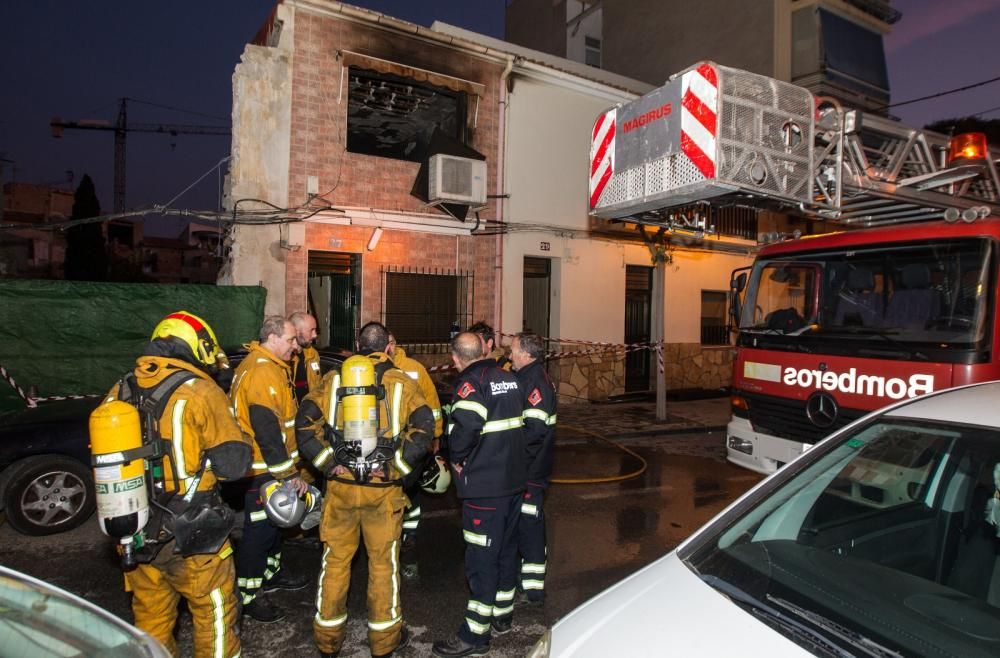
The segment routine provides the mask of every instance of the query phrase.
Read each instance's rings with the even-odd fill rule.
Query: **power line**
[[[986,85],[995,82],[1000,81],[1000,75],[993,78],[976,83],[953,89],[897,103],[886,105],[874,109],[880,110],[898,107],[922,101],[940,97]]]
[[[129,101],[150,106],[189,114],[214,119],[221,121],[229,121],[230,117],[224,117],[186,109],[151,102],[132,98],[128,98]]]

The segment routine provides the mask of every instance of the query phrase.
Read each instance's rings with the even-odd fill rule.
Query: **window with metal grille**
[[[720,291],[709,291],[703,290],[701,294],[701,345],[729,345],[729,339],[726,321],[727,293]]]
[[[758,232],[758,210],[753,208],[730,207],[712,208],[712,222],[715,227],[717,235],[752,240],[757,240]]]
[[[411,352],[437,352],[448,343],[454,324],[463,329],[471,325],[471,312],[473,299],[474,279],[472,272],[452,270],[435,270],[390,267],[382,269],[383,287],[383,322],[393,334],[399,344],[406,345]]]

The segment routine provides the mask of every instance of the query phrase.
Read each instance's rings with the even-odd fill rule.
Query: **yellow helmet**
[[[154,329],[151,340],[162,338],[175,337],[185,342],[190,348],[193,354],[198,361],[206,365],[215,365],[217,357],[222,354],[216,337],[210,326],[200,318],[185,311],[179,311],[166,316]]]

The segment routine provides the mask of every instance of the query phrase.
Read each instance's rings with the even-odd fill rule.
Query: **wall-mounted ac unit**
[[[445,202],[475,206],[485,205],[486,199],[486,161],[443,154],[436,154],[429,158],[429,183],[428,198],[431,203]]]

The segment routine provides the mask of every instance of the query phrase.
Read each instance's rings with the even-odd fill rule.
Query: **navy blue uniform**
[[[463,499],[463,535],[466,542],[465,567],[470,593],[465,619],[459,632],[460,639],[475,645],[487,645],[490,639],[491,622],[508,619],[512,614],[517,578],[517,525],[526,478],[525,449],[523,430],[524,397],[515,375],[498,367],[495,361],[486,358],[470,365],[457,377],[449,424],[449,448],[458,496]]]
[[[541,601],[544,597],[544,583],[546,568],[546,541],[543,502],[552,472],[552,452],[555,435],[557,400],[555,387],[542,362],[534,361],[515,372],[525,398],[525,410],[523,414],[527,467],[527,479],[520,510],[518,545],[521,558],[520,577],[520,586],[530,601]]]

